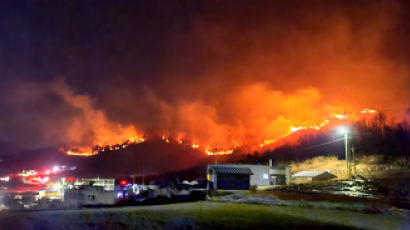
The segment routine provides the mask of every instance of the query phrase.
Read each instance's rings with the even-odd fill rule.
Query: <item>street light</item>
[[[349,177],[351,177],[350,157],[348,146],[348,136],[349,130],[347,126],[343,126],[338,128],[339,133],[344,134],[345,152],[346,164],[348,172]]]
[[[340,127],[338,128],[338,132],[342,134],[347,134],[349,131],[347,127],[345,126]]]

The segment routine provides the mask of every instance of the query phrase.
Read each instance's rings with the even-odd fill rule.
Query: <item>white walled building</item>
[[[117,193],[114,191],[105,191],[103,187],[99,186],[90,186],[84,185],[77,188],[69,189],[65,189],[64,194],[64,202],[67,206],[72,207],[78,207],[84,205],[114,205],[117,200]]]
[[[240,164],[211,164],[207,166],[207,175],[208,179],[211,183],[210,189],[227,189],[231,187],[233,189],[240,189],[242,190],[247,189],[251,186],[260,186],[281,185],[290,184],[291,176],[289,167],[262,165]],[[239,184],[238,180],[242,181]],[[246,182],[249,185],[245,186]]]

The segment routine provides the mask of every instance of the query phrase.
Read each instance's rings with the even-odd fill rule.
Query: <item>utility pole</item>
[[[355,155],[355,148],[352,144],[351,150],[352,154],[353,170],[353,175],[357,176],[355,175],[357,175],[356,166],[357,163]]]
[[[348,139],[348,133],[349,131],[347,127],[347,114],[348,113],[344,112],[344,132],[345,150],[345,154],[347,170],[348,174],[348,175],[349,180],[352,176],[351,169],[351,161],[349,152]]]
[[[216,155],[217,149],[218,148],[214,148],[213,151],[214,158],[215,160],[215,164],[218,164],[217,157],[217,153]]]
[[[142,170],[142,185],[145,185],[145,181],[144,168]]]
[[[345,143],[345,151],[346,163],[348,174],[349,179],[351,176],[351,166],[349,150],[348,145],[348,131],[346,130],[344,135]]]

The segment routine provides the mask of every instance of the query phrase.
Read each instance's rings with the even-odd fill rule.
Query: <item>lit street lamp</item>
[[[348,172],[349,179],[351,176],[351,164],[349,151],[348,142],[348,138],[349,128],[348,130],[347,126],[343,126],[338,129],[338,131],[342,134],[344,134],[345,152],[346,164]]]

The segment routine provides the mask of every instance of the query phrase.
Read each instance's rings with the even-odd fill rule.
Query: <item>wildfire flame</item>
[[[334,117],[338,119],[344,119],[345,115],[341,114],[335,114]]]
[[[216,149],[212,150],[210,147],[206,147],[208,148],[204,148],[206,149],[204,150],[207,155],[224,155],[231,154],[233,153],[233,149],[227,150],[219,150],[219,151]]]
[[[80,151],[68,150],[64,152],[68,155],[77,156],[90,156],[98,154],[98,152],[96,151],[92,152],[84,151]]]
[[[203,151],[208,155],[217,155],[232,154],[235,148],[245,145],[265,148],[279,140],[284,138],[299,130],[310,129],[318,130],[329,124],[331,120],[347,119],[342,106],[332,106],[321,103],[319,93],[313,89],[302,90],[290,95],[285,95],[281,92],[271,90],[261,83],[239,90],[238,94],[232,95],[226,106],[231,108],[225,112],[228,114],[233,113],[233,120],[227,123],[221,123],[216,117],[215,108],[197,103],[183,104],[175,110],[182,128],[175,132],[164,130],[160,131],[166,135],[161,135],[163,141],[169,144],[173,140],[182,145],[184,140],[192,140],[191,148]],[[92,156],[107,150],[117,150],[125,148],[132,144],[137,144],[145,141],[143,131],[139,130],[133,125],[123,125],[118,122],[109,120],[102,110],[94,108],[93,100],[85,95],[77,95],[64,84],[60,83],[57,91],[67,103],[81,112],[74,118],[67,131],[70,142],[62,151],[69,155],[78,156]],[[358,114],[372,114],[377,112],[373,109],[356,110]],[[349,117],[350,121],[359,117],[350,112]],[[241,114],[240,120],[234,115]],[[262,99],[255,101],[255,97]]]
[[[93,148],[87,147],[82,147],[72,148],[64,151],[66,154],[76,156],[92,156],[104,151],[107,149],[112,150],[116,150],[127,147],[131,144],[136,144],[146,141],[142,136],[136,136],[128,140],[121,144],[116,144],[114,143],[110,145],[100,146],[98,145]],[[319,130],[330,122],[329,119],[325,119],[325,120],[318,124],[307,125],[303,126],[290,126],[289,131],[285,134],[281,136],[282,139],[297,131],[306,129],[310,129]],[[233,149],[223,150],[218,150],[218,148],[213,148],[209,146],[202,150],[208,155],[223,155],[232,154],[234,150]],[[265,147],[277,141],[277,139],[265,139],[258,147]],[[360,111],[361,114],[375,113],[377,111],[368,109],[365,109]],[[345,115],[333,114],[328,117],[333,117],[337,119],[344,119]],[[194,149],[200,149],[200,144],[195,143],[190,146]],[[170,143],[170,139],[165,136],[161,136],[162,140],[167,143]],[[183,141],[180,139],[176,142],[182,145]]]
[[[166,143],[170,143],[169,139],[164,136],[162,136],[162,141],[163,139]]]
[[[145,139],[141,137],[134,137],[136,138],[131,138],[121,144],[116,144],[101,146],[98,145],[93,148],[87,147],[67,148],[69,149],[63,150],[65,149],[61,149],[59,150],[64,152],[68,155],[77,156],[92,156],[97,154],[100,152],[104,152],[106,149],[111,150],[118,150],[122,148],[123,149],[127,147],[131,144],[136,144],[141,143],[145,141]]]
[[[366,109],[360,111],[360,113],[365,114],[372,114],[376,113],[376,110],[372,109],[370,109],[366,108]]]

